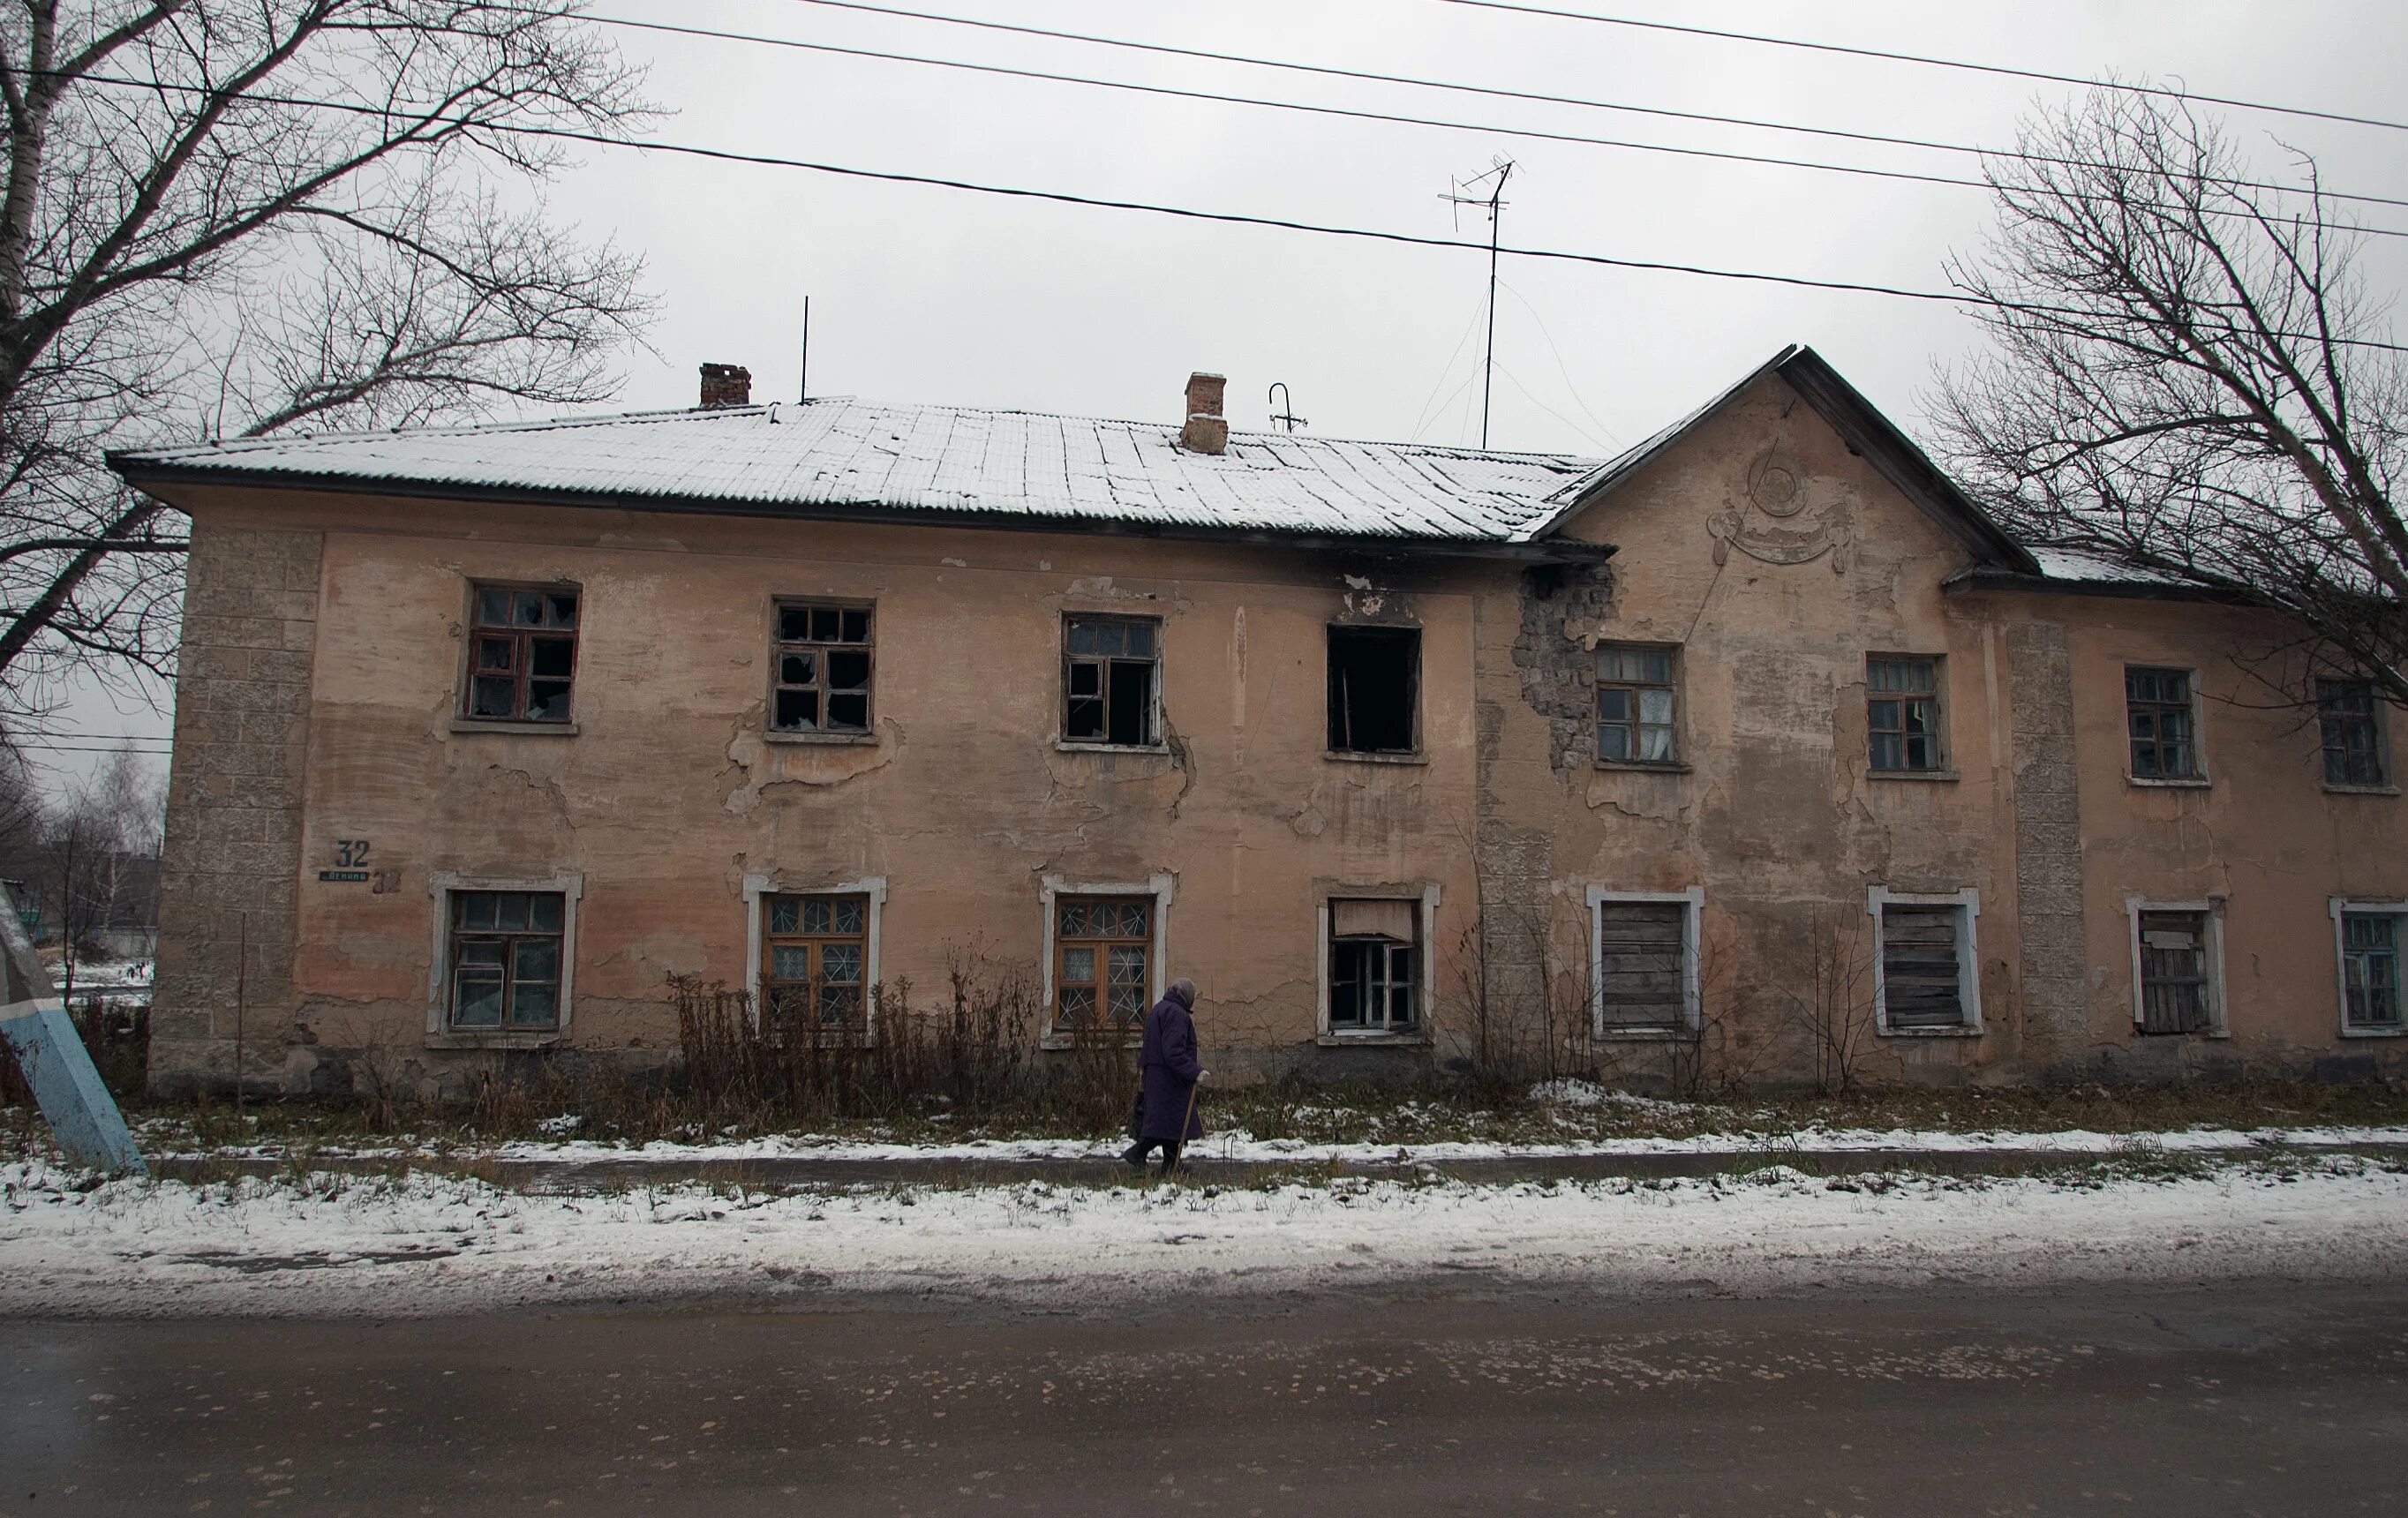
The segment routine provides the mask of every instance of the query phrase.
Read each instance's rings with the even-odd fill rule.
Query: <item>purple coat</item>
[[[1190,1099],[1202,1070],[1197,1058],[1195,1027],[1188,1008],[1173,996],[1168,995],[1148,1013],[1144,1025],[1140,1063],[1144,1102],[1140,1138],[1184,1142],[1201,1138],[1204,1129]]]

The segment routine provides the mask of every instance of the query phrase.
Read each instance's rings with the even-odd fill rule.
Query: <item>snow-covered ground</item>
[[[2380,1279],[2408,1268],[2408,1173],[2354,1158],[2272,1164],[2230,1164],[2200,1175],[2074,1184],[2041,1180],[1813,1179],[1779,1166],[1749,1175],[1671,1181],[1490,1185],[1368,1181],[1254,1189],[1013,1186],[747,1195],[684,1185],[586,1196],[528,1196],[422,1170],[397,1180],[247,1181],[204,1185],[121,1180],[93,1186],[37,1159],[0,1164],[0,1314],[409,1314],[737,1294],[764,1300],[809,1301],[853,1291],[933,1291],[1100,1305],[1168,1284],[1182,1293],[1386,1290],[1433,1277],[1649,1291],[1760,1292],[2231,1278]]]

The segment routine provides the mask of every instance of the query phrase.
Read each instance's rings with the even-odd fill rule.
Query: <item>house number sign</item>
[[[367,868],[373,852],[371,840],[363,838],[337,839],[335,867],[319,870],[320,881],[345,883],[370,883],[372,894],[388,894],[399,888],[399,870]]]

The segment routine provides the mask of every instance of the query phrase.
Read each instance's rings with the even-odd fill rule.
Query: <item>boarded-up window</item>
[[[2320,731],[2327,784],[2377,786],[2388,783],[2388,767],[2383,741],[2383,725],[2371,681],[2319,680],[2317,683]]]
[[[1055,903],[1055,1025],[1072,1031],[1122,1027],[1135,1028],[1145,1017],[1150,985],[1150,955],[1154,926],[1154,902],[1147,898],[1063,897]]]
[[[1679,902],[1605,901],[1598,904],[1598,1002],[1600,1022],[1607,1030],[1672,1030],[1686,1021],[1687,903]]]
[[[2194,779],[2200,776],[2190,672],[2186,670],[2127,666],[2128,723],[2131,776],[2143,779]]]
[[[1420,634],[1418,628],[1332,626],[1327,629],[1327,747],[1333,752],[1408,753],[1416,751]]]
[[[1868,658],[1867,670],[1870,767],[1877,771],[1910,772],[1937,770],[1942,766],[1938,691],[1939,659],[1933,657],[1873,656]]]
[[[772,727],[780,732],[860,734],[869,731],[874,647],[873,613],[871,607],[782,601],[777,609]]]
[[[2341,918],[2346,1024],[2353,1028],[2396,1029],[2403,1025],[2401,957],[2401,912],[2344,912]]]
[[[455,1030],[487,1032],[549,1030],[558,1026],[564,946],[566,896],[560,892],[519,891],[454,891],[451,895],[449,1026]]]
[[[781,895],[765,899],[763,997],[769,1025],[778,1028],[858,1028],[865,1024],[868,899],[857,895]]]
[[[1159,666],[1159,623],[1151,619],[1071,615],[1065,622],[1065,701],[1063,737],[1068,741],[1147,748],[1156,743],[1154,714]]]
[[[1964,909],[1959,905],[1884,903],[1881,917],[1884,1019],[1888,1031],[1963,1027],[1969,1023],[1963,996]]]
[[[1417,1024],[1420,972],[1420,902],[1410,898],[1333,899],[1329,904],[1329,1018],[1331,1032],[1388,1033],[1410,1031]]]
[[[463,694],[463,716],[480,720],[566,723],[570,720],[572,685],[577,659],[580,593],[576,587],[523,587],[480,584],[473,587],[469,666]]]
[[[2141,1031],[2144,1034],[2186,1034],[2211,1031],[2213,1024],[2207,952],[2207,913],[2194,911],[2143,911],[2137,914],[2141,987]]]

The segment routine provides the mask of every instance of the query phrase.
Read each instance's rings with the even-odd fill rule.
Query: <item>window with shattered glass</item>
[[[1156,713],[1160,653],[1160,624],[1155,619],[1074,615],[1064,619],[1064,738],[1067,741],[1123,747],[1151,747],[1156,743]]]
[[[1871,656],[1867,661],[1869,760],[1871,770],[1899,773],[1936,771],[1943,767],[1938,679],[1940,658],[1917,656]]]
[[[570,720],[572,685],[577,663],[580,592],[576,586],[536,587],[480,584],[473,586],[468,671],[463,695],[463,717],[490,721],[566,723]]]
[[[782,733],[859,735],[871,731],[871,696],[874,658],[873,609],[866,605],[791,601],[779,603],[773,661],[772,729]]]

